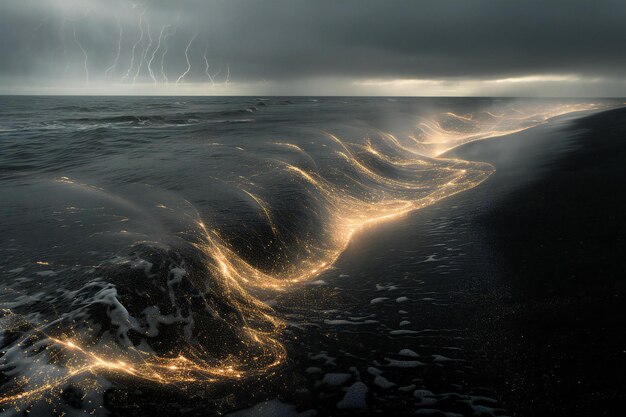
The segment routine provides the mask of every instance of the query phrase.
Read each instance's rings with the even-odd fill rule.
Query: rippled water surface
[[[478,185],[495,170],[489,164],[441,158],[445,151],[466,142],[512,133],[542,124],[554,116],[609,107],[611,102],[490,99],[318,98],[0,97],[0,271],[2,320],[0,372],[1,406],[11,411],[27,408],[64,410],[70,388],[81,391],[83,408],[100,410],[102,393],[111,387],[137,383],[172,386],[183,391],[198,390],[233,381],[263,380],[280,372],[290,355],[283,342],[286,319],[267,300],[311,282],[334,265],[355,233],[373,223],[391,220]]]

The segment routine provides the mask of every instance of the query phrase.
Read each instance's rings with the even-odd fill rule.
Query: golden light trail
[[[279,234],[278,230],[275,224],[269,207],[266,202],[265,202],[259,197],[246,190],[243,190],[246,194],[254,200],[263,212],[274,234],[277,235]]]
[[[275,271],[267,272],[245,260],[220,234],[219,230],[209,228],[196,212],[193,246],[203,254],[203,272],[188,278],[200,295],[207,309],[211,308],[210,294],[226,297],[243,321],[232,324],[227,318],[217,317],[224,326],[238,326],[235,333],[240,335],[241,350],[219,358],[207,352],[200,343],[182,340],[179,349],[161,355],[116,343],[95,344],[81,338],[81,333],[62,328],[61,337],[42,327],[27,332],[15,345],[30,349],[35,345],[40,346],[55,363],[54,372],[43,366],[37,375],[17,379],[0,394],[0,405],[20,409],[40,399],[61,394],[62,388],[81,376],[104,374],[181,388],[191,384],[207,387],[219,381],[234,381],[255,376],[262,377],[285,362],[287,354],[280,338],[285,326],[270,307],[260,300],[260,295],[272,291],[283,291],[298,284],[311,280],[330,268],[346,249],[355,234],[367,227],[396,219],[480,184],[494,172],[494,167],[485,163],[436,157],[446,151],[468,142],[514,133],[539,125],[556,116],[578,111],[597,109],[598,105],[592,103],[551,106],[521,113],[510,109],[499,115],[489,111],[478,115],[457,115],[448,111],[432,119],[418,121],[416,135],[408,135],[406,143],[386,132],[379,132],[380,148],[369,139],[364,141],[365,145],[351,145],[334,135],[328,135],[328,140],[337,147],[335,153],[347,162],[354,175],[344,174],[351,180],[343,185],[336,184],[317,172],[279,161],[277,165],[281,172],[302,183],[329,214],[322,239],[296,237],[307,256],[298,257],[285,265],[277,266]],[[271,208],[259,195],[243,190],[258,206],[266,218],[275,238],[280,239],[280,232],[275,222]],[[398,171],[398,178],[385,176],[369,165],[364,156],[384,162]],[[300,146],[286,143],[279,144],[308,155]],[[71,179],[64,177],[59,181],[75,185]],[[393,156],[381,150],[383,146],[393,151]],[[445,123],[451,119],[455,122],[448,127]]]
[[[481,114],[470,116],[446,112],[432,119],[422,120],[416,126],[417,133],[410,136],[420,147],[424,153],[433,156],[438,156],[460,145],[474,141],[513,134],[543,124],[556,117],[575,112],[595,110],[602,108],[602,104],[592,103],[574,103],[576,104],[548,105],[538,105],[530,109],[522,110],[511,108],[503,110],[502,114],[486,111]],[[441,125],[451,120],[461,122],[453,127],[446,127]]]

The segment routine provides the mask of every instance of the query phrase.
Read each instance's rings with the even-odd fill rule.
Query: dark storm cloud
[[[5,83],[34,79],[40,81],[73,78],[94,81],[152,81],[150,70],[160,83],[159,59],[167,43],[168,50],[163,69],[164,76],[175,80],[188,69],[184,50],[193,38],[188,53],[191,68],[183,80],[207,82],[206,63],[210,65],[209,74],[221,79],[230,68],[233,82],[279,81],[284,82],[321,78],[346,79],[492,79],[544,74],[560,74],[584,77],[591,83],[623,85],[626,61],[623,44],[626,39],[626,2],[615,0],[597,2],[565,0],[540,1],[472,0],[284,0],[152,1],[134,4],[119,0],[28,0],[0,3],[0,82]],[[133,45],[140,39],[139,18],[145,7],[144,38],[135,49],[134,63],[132,56]],[[105,77],[105,70],[115,63],[120,25],[123,30],[120,55],[116,67]],[[176,26],[176,31],[156,50],[160,31],[166,24],[165,34]],[[149,69],[147,61],[155,55]],[[152,42],[148,38],[147,23]]]
[[[579,72],[603,74],[623,73],[626,55],[620,51],[626,38],[626,1],[593,2],[559,1],[381,1],[358,0],[352,1],[288,1],[233,2],[228,8],[231,19],[240,24],[221,28],[225,33],[226,45],[233,47],[242,63],[241,70],[252,76],[305,76],[325,75],[413,77],[472,76],[484,77],[553,72]]]

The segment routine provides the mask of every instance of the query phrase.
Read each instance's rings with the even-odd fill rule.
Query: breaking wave
[[[202,191],[210,179],[211,188],[194,196],[194,203],[177,193],[171,176],[163,174],[160,188],[143,181],[127,181],[122,168],[114,175],[119,187],[95,185],[67,176],[45,176],[43,170],[24,183],[28,196],[39,195],[48,215],[23,223],[43,238],[30,245],[11,240],[14,253],[8,272],[7,290],[0,300],[3,309],[0,405],[18,409],[32,404],[61,410],[67,390],[77,389],[85,395],[95,395],[113,384],[150,383],[184,388],[195,385],[220,384],[269,375],[286,362],[287,354],[280,340],[284,325],[280,316],[264,301],[276,291],[285,291],[313,279],[332,266],[358,231],[375,224],[389,221],[481,184],[495,169],[486,163],[443,158],[442,153],[463,143],[518,132],[568,112],[597,109],[595,104],[569,104],[517,109],[510,107],[458,114],[449,111],[419,118],[408,135],[401,136],[373,129],[347,140],[334,134],[317,134],[314,140],[276,140],[239,146],[233,143],[201,142],[201,148],[210,164],[210,176],[192,176]],[[184,124],[208,120],[205,112],[171,116],[113,116],[65,119],[63,123]],[[247,108],[210,113],[220,117],[248,114],[262,110]],[[24,214],[18,211],[7,218],[18,223]],[[60,107],[64,111],[84,112],[84,107]],[[113,167],[94,164],[93,173]],[[164,154],[162,170],[170,162]],[[171,153],[185,152],[174,147]]]

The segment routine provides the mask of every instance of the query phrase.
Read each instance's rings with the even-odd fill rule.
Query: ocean
[[[19,97],[0,96],[0,306],[2,310],[0,341],[0,405],[8,415],[26,409],[36,413],[85,411],[106,412],[125,400],[111,398],[111,393],[172,389],[181,397],[230,398],[214,409],[225,411],[241,407],[242,386],[266,387],[293,365],[296,350],[333,362],[326,352],[315,350],[311,342],[294,343],[292,326],[306,332],[306,310],[328,311],[327,325],[368,326],[379,324],[377,316],[333,315],[327,300],[309,298],[297,306],[280,303],[281,297],[326,285],[325,277],[336,273],[336,264],[364,230],[394,221],[487,181],[496,169],[488,163],[446,157],[446,152],[470,142],[522,132],[560,118],[607,109],[622,103],[614,100],[555,100],[488,98],[219,97]],[[325,375],[323,385],[336,386],[352,382],[338,409],[358,409],[367,387],[350,373],[338,372]],[[408,349],[401,359],[389,359],[390,366],[410,368],[424,365]],[[414,335],[408,316],[392,336],[399,337]],[[390,299],[387,293],[371,299],[372,306]],[[407,384],[414,398],[429,395]],[[364,255],[360,260],[365,270],[373,258]],[[378,374],[378,386],[391,383]],[[380,282],[385,292],[393,285]]]

